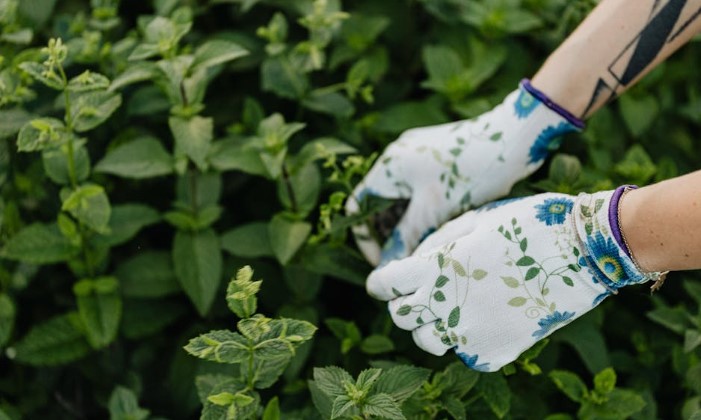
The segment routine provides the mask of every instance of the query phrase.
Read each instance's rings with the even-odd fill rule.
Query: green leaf
[[[691,367],[686,373],[686,381],[689,387],[693,390],[698,394],[701,394],[701,364],[697,363],[697,364]]]
[[[611,364],[604,338],[601,331],[601,327],[589,316],[585,316],[576,321],[576,327],[563,329],[558,332],[557,339],[565,342],[571,345],[575,350],[591,373],[599,372]]]
[[[67,141],[69,136],[62,121],[52,118],[38,118],[25,123],[20,130],[17,141],[17,147],[19,152],[29,152],[41,150],[46,148],[60,145]]]
[[[476,386],[480,393],[491,409],[494,414],[499,418],[504,418],[511,408],[511,391],[504,376],[497,374],[484,374],[480,376]]]
[[[253,350],[250,346],[247,339],[240,334],[226,330],[214,330],[190,340],[184,348],[188,353],[196,357],[219,363],[230,363],[228,364],[240,363],[248,359]]]
[[[34,62],[24,62],[19,64],[19,68],[26,72],[35,79],[52,89],[58,90],[62,90],[65,88],[66,84],[57,71],[54,70],[50,72],[48,70],[44,65]]]
[[[55,223],[49,224],[45,224],[35,223],[21,230],[9,239],[2,253],[3,257],[13,260],[21,261],[34,264],[50,264],[65,261],[76,255],[81,250],[71,243],[69,239],[63,236]]]
[[[22,16],[27,19],[37,28],[43,27],[52,16],[57,0],[37,0],[29,2],[18,2],[18,8],[21,15]]]
[[[110,420],[143,420],[147,419],[150,413],[150,411],[139,407],[137,398],[135,394],[132,390],[121,386],[117,386],[113,390],[108,403],[108,408],[110,415]]]
[[[518,280],[513,277],[507,276],[502,276],[501,278],[506,285],[511,288],[518,288],[520,284]]]
[[[628,390],[615,389],[609,394],[607,400],[600,404],[589,402],[585,402],[581,407],[578,413],[578,418],[609,418],[622,419],[629,418],[643,409],[646,404],[642,397],[635,392]]]
[[[343,246],[339,246],[327,244],[313,246],[305,246],[302,251],[302,263],[305,269],[315,273],[326,275],[346,281],[354,285],[364,286],[369,268],[367,261],[355,251]]]
[[[211,40],[200,45],[195,52],[193,61],[190,68],[192,73],[242,57],[248,55],[248,51],[239,45],[233,42],[225,40]]]
[[[334,399],[332,409],[331,416],[331,420],[333,420],[342,416],[348,411],[355,406],[355,402],[351,400],[348,396],[344,395],[340,395]]]
[[[539,272],[540,272],[540,268],[536,267],[532,267],[528,269],[528,270],[525,277],[525,281],[531,280],[532,279],[538,276]]]
[[[360,346],[361,352],[371,355],[381,354],[390,352],[394,350],[394,344],[391,339],[383,335],[374,334],[367,337],[361,342]]]
[[[450,47],[443,45],[429,46],[424,47],[422,51],[423,62],[429,77],[430,78],[421,85],[446,94],[452,94],[456,92],[460,94],[467,90],[465,83],[461,76],[465,69],[463,64],[458,54]]]
[[[405,416],[403,415],[399,405],[390,395],[379,393],[370,396],[366,399],[362,410],[364,415],[376,416],[388,419],[405,420]]]
[[[121,95],[105,91],[95,91],[85,93],[71,94],[71,120],[73,123],[73,129],[77,132],[84,132],[92,129],[100,125],[108,119],[120,106],[122,102]]]
[[[166,296],[180,292],[181,288],[175,276],[171,256],[166,251],[153,251],[147,250],[137,254],[133,257],[120,264],[115,271],[115,275],[119,279],[123,296],[129,297],[146,298],[154,298]]]
[[[202,171],[206,171],[208,167],[207,157],[209,153],[213,136],[213,119],[195,116],[189,119],[178,117],[173,117],[169,118],[169,125],[175,140],[175,144],[176,156],[181,153],[187,156]]]
[[[118,292],[118,280],[113,277],[102,277],[94,280],[85,279],[76,283],[73,288],[76,298],[80,317],[85,328],[86,337],[93,348],[100,349],[110,344],[116,337],[122,312],[122,302]]]
[[[77,313],[72,312],[49,319],[36,325],[14,346],[10,352],[18,362],[39,366],[59,365],[68,363],[81,358],[90,352],[90,348],[80,328],[81,322]]]
[[[472,277],[476,280],[481,280],[486,277],[488,273],[484,270],[480,269],[477,269],[472,272]]]
[[[438,124],[443,123],[449,120],[442,110],[440,105],[434,102],[429,100],[421,102],[403,102],[393,105],[386,109],[382,110],[375,123],[375,129],[385,133],[397,134],[411,128]]]
[[[279,405],[279,401],[277,396],[274,396],[268,403],[265,408],[262,416],[262,420],[281,420],[281,413]]]
[[[595,375],[594,380],[594,391],[595,391],[602,395],[606,395],[610,393],[615,387],[617,378],[615,372],[613,368],[607,367],[600,372]]]
[[[286,55],[279,55],[281,56],[269,57],[264,60],[261,67],[261,76],[262,90],[274,93],[278,96],[289,99],[302,99],[309,89],[309,81],[306,75],[302,72],[300,67],[294,65]]]
[[[280,263],[286,265],[292,258],[304,243],[311,232],[311,226],[308,222],[290,220],[283,215],[278,214],[273,217],[268,227],[268,234],[273,252]]]
[[[618,103],[624,122],[634,137],[639,137],[647,131],[656,120],[659,113],[659,107],[658,102],[653,95],[648,94],[641,97],[637,97],[629,95],[623,95]]]
[[[158,69],[153,62],[141,62],[130,64],[124,71],[112,81],[108,91],[116,91],[128,85],[143,81],[149,81],[155,79],[160,73]]]
[[[201,316],[206,315],[212,304],[220,282],[222,267],[222,257],[220,249],[219,239],[211,228],[198,232],[177,232],[173,244],[173,259],[176,276],[185,292],[193,303]]]
[[[252,281],[253,271],[250,266],[244,266],[238,270],[235,279],[231,280],[227,288],[226,300],[229,309],[241,318],[247,318],[253,316],[257,309],[257,293],[259,292],[262,281]]]
[[[508,301],[508,303],[510,306],[519,307],[525,305],[525,304],[527,301],[527,299],[523,297],[514,297]]]
[[[355,383],[355,382],[348,372],[339,367],[333,366],[322,368],[315,367],[313,371],[314,382],[316,387],[324,394],[334,399],[345,394],[344,383]]]
[[[268,233],[268,222],[254,222],[248,224],[242,225],[228,231],[222,235],[221,240],[222,248],[233,255],[243,257],[249,257],[274,256]]]
[[[448,322],[447,320],[448,327],[453,328],[457,326],[459,322],[460,318],[460,307],[456,306],[450,312],[448,318]]]
[[[438,301],[439,302],[443,302],[447,299],[446,298],[443,292],[439,291],[436,291],[433,296],[434,300]]]
[[[165,149],[158,140],[152,137],[140,137],[110,150],[107,154],[95,167],[96,171],[115,175],[126,178],[141,179],[171,174],[173,171],[173,158]]]
[[[567,371],[559,370],[553,370],[548,375],[553,382],[567,397],[576,402],[582,402],[588,394],[588,391],[583,381],[575,374]]]
[[[102,237],[107,244],[111,246],[119,245],[126,242],[134,237],[140,230],[161,220],[157,211],[148,206],[141,204],[128,203],[112,207],[109,223],[109,234]]]
[[[535,260],[531,257],[527,256],[524,256],[520,258],[516,263],[517,266],[529,266],[535,264]]]
[[[615,169],[616,173],[639,184],[645,183],[653,177],[658,170],[643,147],[639,144],[635,144],[628,150],[622,160],[615,165]]]
[[[84,72],[70,80],[67,87],[68,91],[77,93],[80,92],[84,92],[96,90],[103,90],[109,88],[110,82],[108,78],[101,74],[85,70]]]
[[[679,334],[684,334],[687,328],[693,327],[689,319],[687,310],[682,306],[677,306],[673,308],[667,307],[661,307],[651,311],[646,314],[649,319]]]
[[[83,184],[75,189],[63,200],[62,209],[93,230],[100,233],[107,233],[111,214],[111,207],[107,196],[102,186],[95,184]]]
[[[14,326],[16,311],[15,306],[11,298],[6,294],[2,293],[0,296],[0,348],[4,347],[11,335]]]
[[[564,276],[562,276],[562,279],[564,283],[568,286],[572,287],[574,286],[574,282],[573,281],[570,277]]]
[[[13,108],[9,109],[3,109],[3,111],[0,115],[0,139],[11,137],[18,133],[23,126],[31,120],[32,116],[28,112],[21,108]]]
[[[234,139],[226,139],[228,140],[217,141],[212,144],[208,159],[214,168],[220,171],[238,170],[252,175],[261,176],[268,176],[268,172],[261,158],[261,151],[251,147],[247,147],[247,143]]]
[[[68,185],[72,183],[70,172],[70,149],[67,143],[55,148],[47,148],[42,151],[42,160],[45,172],[48,177],[57,184]],[[79,182],[86,180],[90,174],[90,160],[84,141],[73,141],[73,169],[75,172],[75,179]]]
[[[701,332],[698,330],[687,329],[685,333],[684,342],[684,351],[688,353],[691,352],[698,347],[701,346]]]
[[[305,216],[316,209],[316,207],[322,184],[322,177],[319,170],[315,164],[310,163],[289,173],[287,178],[280,178],[278,181],[278,196],[284,207],[301,216]],[[291,199],[292,194],[295,199],[294,203]]]
[[[424,382],[427,381],[431,372],[427,369],[404,365],[398,365],[384,371],[375,384],[374,388],[375,392],[387,394],[391,396],[393,400],[400,404],[406,400],[419,390]]]
[[[329,92],[324,90],[324,87],[311,92],[303,99],[302,104],[305,108],[324,114],[328,114],[340,118],[348,118],[353,115],[355,109],[351,101],[341,94],[337,92]]]

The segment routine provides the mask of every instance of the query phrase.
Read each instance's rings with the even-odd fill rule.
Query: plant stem
[[[298,213],[298,207],[296,197],[290,181],[290,177],[286,166],[283,162],[282,166],[282,170],[283,180],[285,184],[288,196],[293,213]]]

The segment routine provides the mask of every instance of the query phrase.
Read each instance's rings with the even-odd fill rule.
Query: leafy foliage
[[[701,298],[698,273],[672,273],[664,289],[652,298],[636,289],[623,293],[527,352],[500,373],[478,374],[453,361],[451,354],[439,359],[418,350],[407,335],[394,328],[384,307],[367,296],[363,286],[370,268],[354,248],[347,228],[391,206],[391,202],[364,202],[360,216],[343,216],[343,203],[383,147],[407,128],[477,116],[500,101],[522,77],[528,77],[597,2],[550,0],[357,0],[223,0],[130,2],[113,0],[0,0],[0,364],[0,418],[196,418],[340,418],[353,416],[420,419],[443,418],[698,418],[701,414]],[[572,194],[609,188],[624,183],[646,184],[699,168],[693,137],[701,122],[701,93],[693,82],[700,45],[695,41],[616,101],[595,115],[582,135],[571,135],[548,166],[514,188],[515,196],[547,190]],[[227,285],[228,268],[248,265],[267,280],[262,284],[245,268]],[[233,329],[231,311],[240,319]]]

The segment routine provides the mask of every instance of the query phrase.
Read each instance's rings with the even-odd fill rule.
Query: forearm
[[[574,115],[583,118],[588,116],[609,101],[633,85],[638,80],[701,30],[701,0],[603,0],[547,60],[532,80],[532,84]]]
[[[701,268],[701,170],[690,174],[665,181],[628,192],[620,202],[620,215],[621,229],[634,257],[642,268],[649,271],[671,271],[696,269]]]

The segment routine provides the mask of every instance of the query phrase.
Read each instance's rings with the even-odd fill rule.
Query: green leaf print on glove
[[[514,360],[533,344],[587,312],[622,286],[648,281],[648,277],[637,270],[629,257],[614,238],[609,212],[613,190],[591,195],[583,193],[576,197],[560,194],[545,194],[493,203],[469,212],[447,224],[426,239],[411,257],[393,261],[371,273],[367,285],[370,294],[389,303],[391,316],[398,327],[412,332],[414,340],[419,347],[438,356],[453,348],[466,365],[477,370],[494,371]]]
[[[538,168],[551,150],[559,145],[560,138],[563,134],[582,128],[583,124],[560,108],[553,110],[538,97],[539,93],[525,80],[518,89],[507,96],[502,103],[489,112],[474,119],[427,127],[410,129],[389,145],[347,202],[347,213],[358,213],[360,201],[369,196],[400,200],[410,200],[405,212],[383,246],[372,238],[367,226],[355,226],[354,232],[358,246],[369,261],[376,265],[409,255],[418,243],[451,217],[486,202],[507,194],[515,182],[526,177]]]

